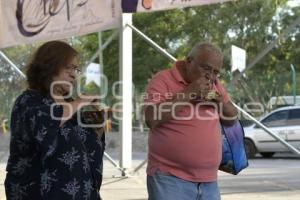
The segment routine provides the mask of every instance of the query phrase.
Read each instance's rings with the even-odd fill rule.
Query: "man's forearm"
[[[226,125],[231,125],[236,121],[238,113],[237,109],[235,108],[233,104],[229,101],[230,102],[225,103],[224,102],[220,108],[220,117],[222,122]]]
[[[186,106],[186,103],[189,103],[190,99],[189,100],[188,95],[182,95],[182,93],[175,95],[175,96],[172,100],[166,101],[162,103],[154,105],[149,105],[147,106],[145,111],[146,123],[149,128],[153,128],[171,120],[174,116],[175,115]]]

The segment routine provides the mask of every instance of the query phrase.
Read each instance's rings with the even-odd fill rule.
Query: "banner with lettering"
[[[0,48],[21,44],[58,39],[69,38],[67,37],[82,35],[118,27],[122,11],[121,6],[121,0],[0,0]]]
[[[187,7],[204,5],[218,3],[223,3],[229,1],[233,1],[231,0],[122,0],[122,6],[123,12],[127,13],[142,12],[147,12],[163,10]]]

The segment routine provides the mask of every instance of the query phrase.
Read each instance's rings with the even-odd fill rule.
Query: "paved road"
[[[300,160],[279,158],[275,159],[260,159],[250,160],[250,167],[237,176],[230,175],[220,172],[219,180],[222,196],[222,200],[300,200]],[[130,178],[117,178],[112,176],[120,175],[119,171],[115,168],[107,161],[105,161],[104,168],[104,179],[102,191],[103,200],[146,200],[147,198],[145,174],[145,167],[141,169],[138,176]],[[5,200],[3,184],[5,176],[5,162],[0,165],[0,200]],[[134,160],[134,166],[137,166],[142,160]]]
[[[289,158],[283,157],[278,157],[274,159],[264,159],[260,158],[251,160],[249,161],[250,165],[248,169],[244,170],[240,175],[236,176],[231,175],[220,172],[219,175],[219,183],[221,190],[222,200],[300,200],[300,160],[292,157],[289,155],[285,155],[290,157]],[[131,178],[124,179],[120,178],[112,178],[111,175],[119,175],[120,173],[109,164],[111,163],[105,162],[105,173],[104,185],[102,189],[102,192],[104,200],[147,200],[145,173],[145,167],[140,171],[138,176]],[[136,166],[142,161],[134,161],[134,166]]]
[[[220,185],[223,199],[233,200],[236,199],[253,199],[253,198],[265,200],[273,199],[288,200],[300,200],[300,159],[286,158],[278,158],[274,159],[258,159],[250,160],[250,167],[237,176],[228,175],[220,172]]]

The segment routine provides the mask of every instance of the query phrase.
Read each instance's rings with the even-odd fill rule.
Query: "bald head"
[[[223,62],[223,56],[220,49],[212,44],[208,43],[197,43],[192,49],[188,55],[186,59],[185,71],[184,75],[187,82],[191,82],[196,80],[204,76],[214,81],[216,80],[220,72]]]
[[[217,56],[223,60],[223,56],[221,51],[218,47],[213,45],[214,44],[208,43],[197,43],[192,49],[189,53],[188,56],[189,58],[196,59],[202,51],[203,52],[212,53]]]

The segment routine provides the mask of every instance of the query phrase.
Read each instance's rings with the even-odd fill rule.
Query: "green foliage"
[[[12,108],[12,104],[15,99],[24,89],[26,84],[24,78],[11,67],[5,60],[1,58],[0,61],[0,100],[1,104],[0,109],[0,121],[3,119],[10,119],[10,112]],[[30,55],[31,47],[26,45],[21,45],[16,48],[9,48],[2,52],[14,62],[18,68],[25,73],[24,67]]]

